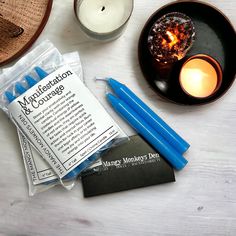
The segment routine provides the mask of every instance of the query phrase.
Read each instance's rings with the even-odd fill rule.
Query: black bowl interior
[[[145,25],[140,36],[138,48],[139,56],[139,62],[144,76],[157,93],[161,96],[173,102],[186,105],[205,104],[214,101],[225,93],[232,84],[235,78],[236,70],[236,34],[234,28],[226,17],[214,7],[197,1],[180,1],[165,6],[153,14],[149,19]],[[169,12],[180,12],[189,16],[192,20],[195,26],[196,34],[196,38],[192,47],[184,58],[176,63],[168,69],[168,73],[160,73],[160,69],[153,65],[153,59],[148,49],[147,42],[147,38],[150,30],[155,21]],[[219,90],[216,93],[209,97],[200,99],[189,96],[183,92],[179,83],[179,74],[182,64],[191,56],[197,54],[206,54],[211,56],[217,60],[220,63],[223,73],[222,83]]]

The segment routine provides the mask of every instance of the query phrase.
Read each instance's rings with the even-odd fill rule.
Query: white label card
[[[22,133],[18,131],[18,136],[19,138],[22,151],[23,160],[27,170],[30,175],[32,183],[35,185],[45,183],[54,180],[56,180],[58,177],[50,166],[41,156],[30,144],[27,139]]]
[[[119,133],[119,128],[103,107],[93,95],[85,86],[69,66],[63,66],[39,82],[34,86],[18,97],[10,104],[8,108],[14,121],[32,143],[39,151],[58,175],[62,178],[86,159],[93,154],[103,146],[116,137]]]

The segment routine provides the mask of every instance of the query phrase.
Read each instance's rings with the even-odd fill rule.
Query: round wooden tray
[[[138,49],[139,55],[139,62],[144,76],[155,91],[164,98],[175,103],[189,105],[205,104],[214,101],[223,95],[230,87],[235,79],[236,69],[235,57],[236,53],[236,34],[234,29],[227,17],[214,7],[199,1],[179,1],[164,6],[153,14],[148,20],[143,29],[139,41]],[[195,26],[196,34],[196,38],[193,46],[184,58],[173,65],[163,74],[158,68],[154,66],[153,59],[148,49],[147,43],[147,39],[150,29],[156,20],[162,16],[171,12],[180,12],[189,16],[192,20]],[[179,83],[179,73],[182,65],[189,57],[196,54],[206,54],[211,56],[219,62],[223,71],[222,83],[219,90],[212,96],[202,99],[191,97],[184,93]]]
[[[34,0],[30,1],[16,0],[6,0],[4,1],[0,1],[0,66],[4,65],[12,61],[22,55],[35,41],[38,37],[42,31],[49,17],[52,5],[52,0],[44,0],[38,1]]]

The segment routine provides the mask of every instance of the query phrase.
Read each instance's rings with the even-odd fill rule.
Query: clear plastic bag
[[[82,80],[82,69],[79,57],[77,53],[72,53],[62,56],[52,43],[47,40],[40,44],[20,60],[12,67],[8,69],[4,69],[2,75],[0,75],[0,108],[7,113],[19,129],[19,137],[21,144],[29,186],[29,191],[30,195],[34,195],[36,193],[47,189],[54,186],[59,183],[68,189],[72,188],[75,180],[81,172],[87,168],[97,160],[100,156],[100,154],[112,146],[117,144],[118,133],[122,130],[116,125],[111,130],[109,138],[103,143],[94,144],[96,147],[91,154],[87,153],[84,159],[79,160],[74,169],[72,160],[71,162],[64,164],[70,166],[65,168],[67,174],[60,175],[60,166],[52,165],[51,156],[45,159],[45,154],[48,149],[43,154],[36,141],[32,139],[32,133],[28,134],[24,128],[20,124],[8,109],[14,103],[20,102],[14,99],[21,97],[35,86],[41,83],[40,81],[48,78],[48,74],[50,75],[62,68],[65,64],[70,66],[80,79]],[[32,167],[32,164],[36,155],[39,160],[43,156],[47,163],[43,165],[48,165],[49,167],[42,176],[46,181],[35,181],[34,176],[34,171]],[[38,72],[35,68],[43,68],[43,70]],[[58,100],[54,100],[56,105],[59,99],[65,99],[61,96]],[[32,158],[29,157],[29,152],[34,153]],[[97,109],[103,109],[99,104]],[[22,107],[25,113],[26,113],[25,107],[23,105]],[[109,118],[109,122],[115,122]],[[68,96],[67,100],[71,98]],[[65,127],[61,126],[63,130]],[[88,104],[91,101],[87,101]],[[88,132],[84,134],[86,136]],[[93,126],[89,123],[90,126]]]
[[[28,141],[24,134],[17,129],[17,131],[19,138],[26,173],[29,189],[29,195],[32,196],[38,193],[49,189],[60,183],[56,174],[49,165],[34,148]],[[69,64],[78,75],[82,74],[82,69],[78,52],[73,52],[71,53],[64,54],[62,59],[64,64]],[[69,182],[64,183],[67,189],[71,189],[75,183],[73,181]],[[8,68],[5,72],[10,69]],[[50,68],[47,69],[50,70]]]

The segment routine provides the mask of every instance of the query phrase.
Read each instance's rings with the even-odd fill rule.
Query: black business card
[[[81,176],[84,194],[85,197],[89,197],[103,194],[110,193],[137,188],[153,185],[175,181],[174,171],[166,161],[145,141],[138,135],[130,136],[130,140],[116,147],[112,148],[102,156],[102,164],[97,171],[93,172],[89,171],[85,172]]]

